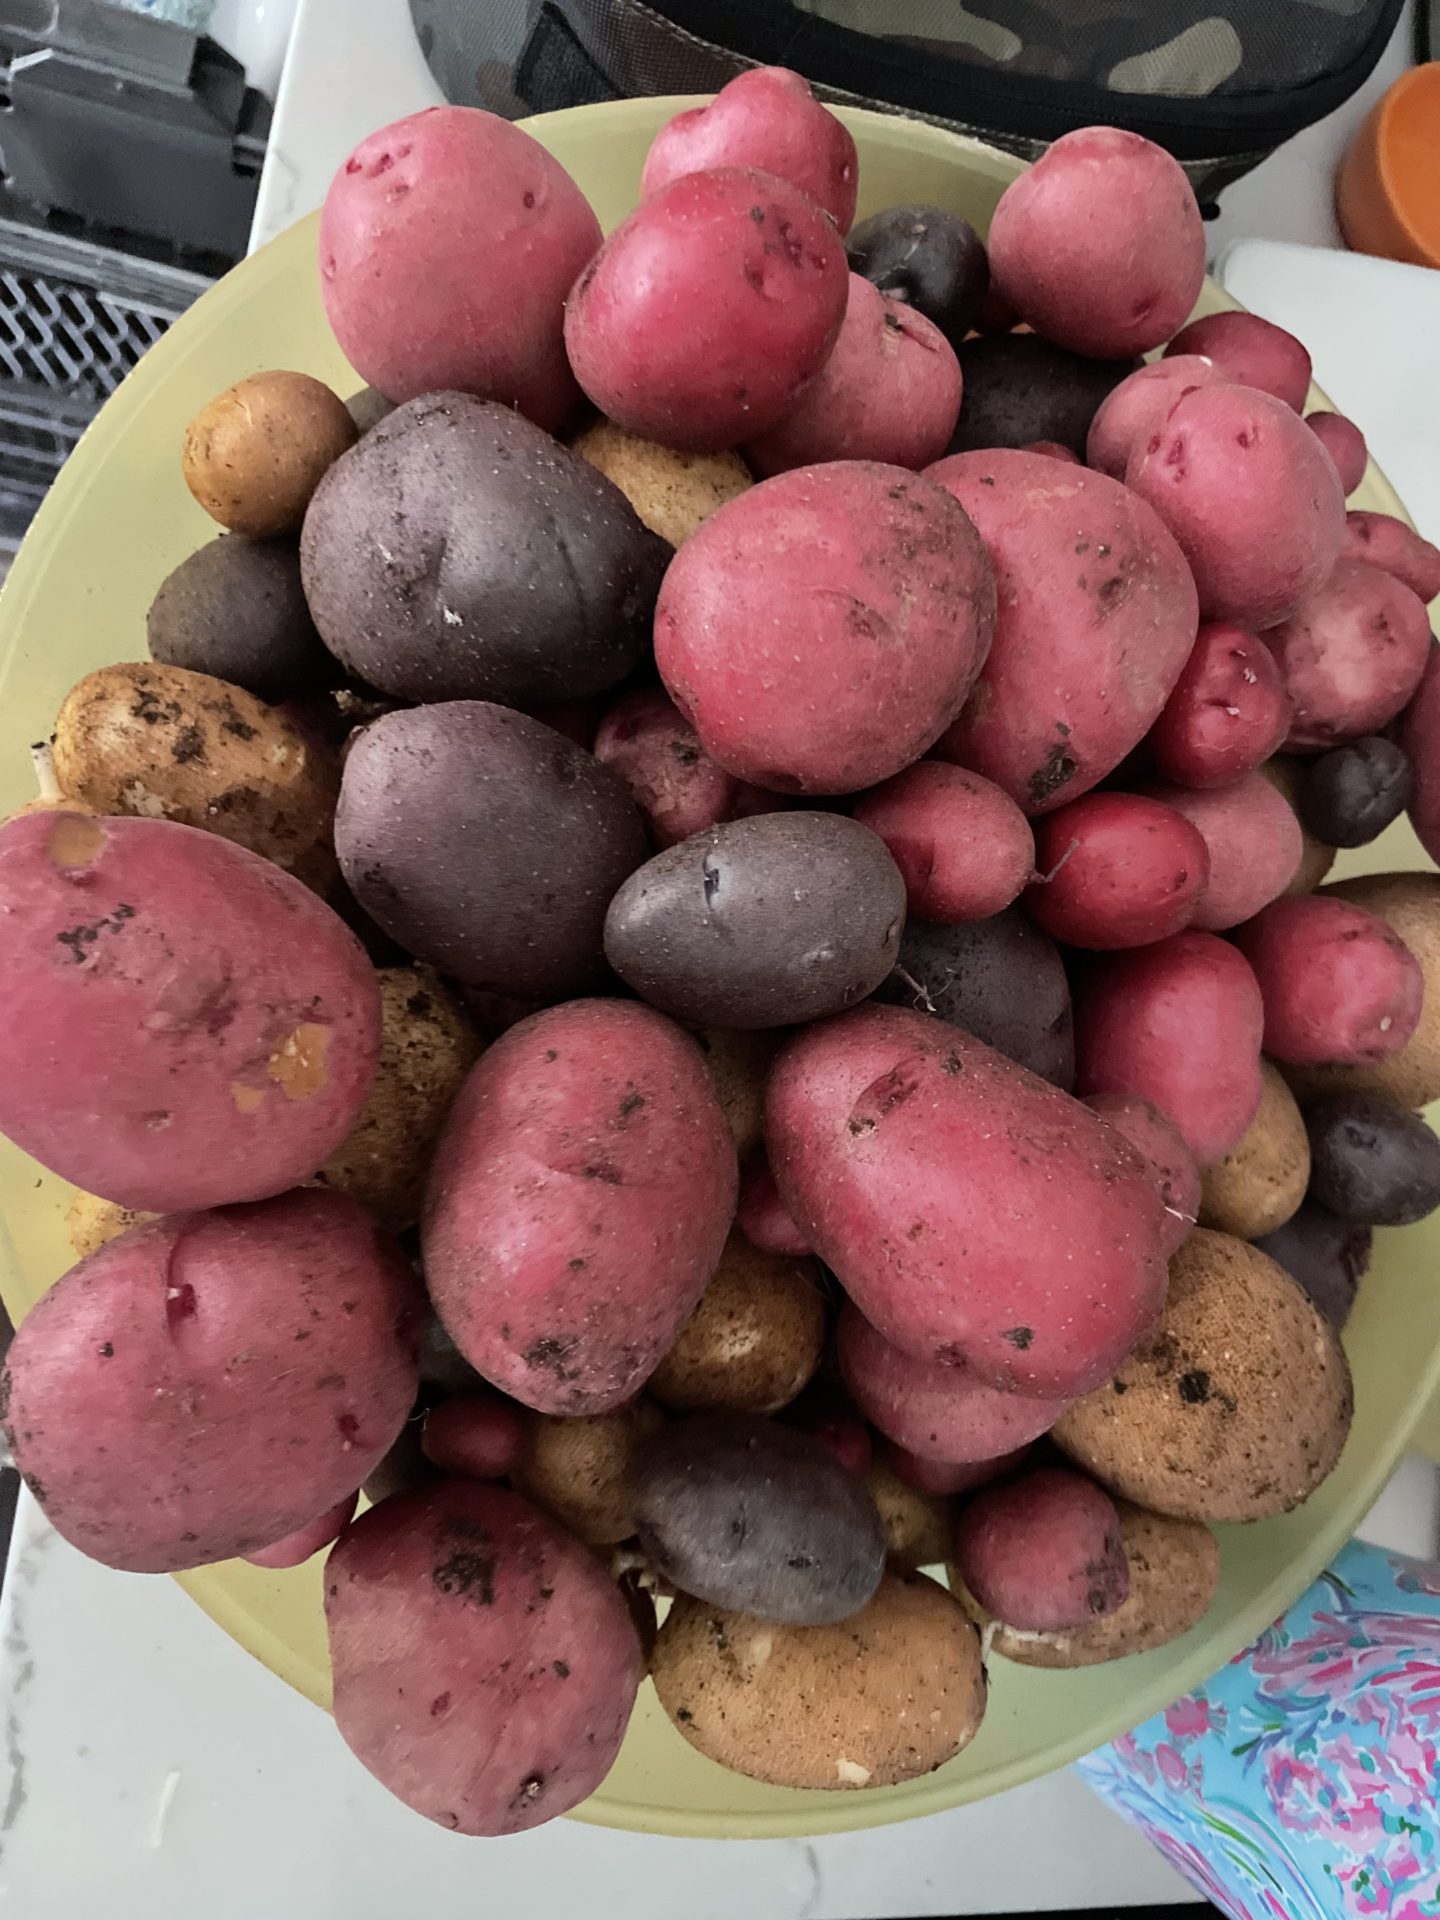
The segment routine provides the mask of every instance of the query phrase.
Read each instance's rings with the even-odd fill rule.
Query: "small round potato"
[[[825,1313],[817,1264],[762,1252],[734,1231],[695,1312],[648,1383],[649,1391],[667,1407],[684,1412],[726,1408],[759,1413],[774,1412],[791,1402],[809,1382],[820,1363],[825,1333]]]
[[[1351,1375],[1340,1339],[1288,1273],[1266,1254],[1228,1235],[1197,1228],[1170,1264],[1170,1296],[1160,1327],[1138,1345],[1112,1382],[1076,1402],[1053,1427],[1059,1447],[1111,1491],[1171,1517],[1208,1521],[1248,1521],[1285,1513],[1305,1500],[1334,1469],[1348,1434],[1353,1407]]]
[[[617,1411],[595,1416],[566,1417],[532,1414],[524,1458],[512,1477],[517,1488],[548,1511],[573,1534],[592,1546],[610,1546],[630,1538],[637,1531],[628,1487],[632,1460],[637,1446],[665,1424],[662,1412],[650,1402],[640,1399]]]
[[[632,434],[603,418],[580,432],[571,450],[597,469],[625,495],[644,525],[677,548],[714,510],[754,485],[750,471],[736,451],[702,454],[680,452]]]
[[[894,1785],[933,1771],[968,1745],[980,1726],[987,1698],[978,1633],[951,1596],[927,1576],[888,1574],[865,1610],[837,1626],[779,1626],[683,1597],[676,1600],[657,1640],[651,1669],[661,1704],[683,1738],[709,1758],[750,1777],[783,1787],[843,1789]]]
[[[211,517],[233,532],[261,538],[298,531],[313,493],[327,470],[358,439],[358,429],[344,403],[327,386],[307,374],[271,370],[244,379],[215,398],[189,423],[183,441],[182,462],[185,479],[194,497]]]
[[[1310,1155],[1305,1126],[1293,1094],[1277,1068],[1267,1060],[1261,1060],[1262,1094],[1256,1116],[1231,1154],[1202,1170],[1201,1224],[1250,1241],[1276,1230],[1294,1215],[1304,1196],[1310,1172]]]
[[[892,1570],[909,1572],[928,1566],[943,1564],[953,1547],[953,1514],[951,1501],[944,1496],[925,1493],[906,1484],[883,1460],[875,1460],[864,1480],[876,1505],[885,1532],[887,1560]]]
[[[72,1199],[66,1218],[66,1233],[77,1259],[84,1259],[124,1232],[155,1217],[153,1214],[123,1207],[78,1189]]]

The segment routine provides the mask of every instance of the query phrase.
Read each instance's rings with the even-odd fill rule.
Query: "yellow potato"
[[[866,1484],[879,1512],[886,1536],[887,1558],[894,1569],[907,1571],[944,1563],[953,1547],[954,1513],[951,1501],[943,1497],[924,1493],[905,1484],[884,1462],[876,1460],[866,1475]]]
[[[713,511],[755,484],[739,453],[691,454],[676,451],[636,437],[603,418],[584,430],[573,443],[573,451],[606,476],[627,498],[644,524],[674,546],[679,546]]]
[[[67,1212],[66,1232],[77,1258],[85,1258],[132,1227],[157,1216],[126,1208],[83,1191],[76,1191]]]
[[[1302,856],[1296,874],[1285,890],[1287,896],[1311,893],[1325,880],[1337,857],[1337,849],[1321,841],[1308,830],[1301,820]],[[1299,820],[1298,799],[1303,762],[1289,756],[1280,755],[1263,764],[1258,770],[1284,797]]]
[[[677,1412],[727,1408],[766,1413],[788,1405],[806,1386],[820,1364],[825,1334],[825,1314],[819,1270],[814,1261],[764,1253],[733,1232],[698,1307],[647,1384],[650,1394]]]
[[[344,403],[323,383],[305,374],[278,370],[260,373],[240,381],[208,403],[186,428],[182,449],[182,470],[192,495],[211,517],[228,529],[253,537],[270,537],[298,531],[315,488],[336,459],[357,442],[358,429]]]
[[[566,1417],[531,1414],[526,1455],[513,1480],[517,1488],[549,1512],[580,1539],[593,1546],[614,1545],[631,1537],[636,1530],[630,1503],[629,1472],[634,1449],[665,1422],[655,1404],[641,1400],[617,1411],[598,1416]]]
[[[768,1073],[779,1047],[781,1036],[774,1032],[713,1029],[694,1035],[707,1059],[719,1099],[742,1159],[762,1142],[765,1090]]]
[[[1310,1175],[1310,1153],[1307,1133],[1299,1108],[1282,1074],[1270,1061],[1262,1061],[1262,1092],[1260,1106],[1249,1128],[1229,1156],[1203,1170],[1200,1224],[1248,1240],[1259,1239],[1289,1221],[1303,1200]]]

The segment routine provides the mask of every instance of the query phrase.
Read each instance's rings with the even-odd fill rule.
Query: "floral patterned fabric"
[[[1206,1685],[1122,1739],[1082,1760],[1080,1772],[1110,1805],[1129,1818],[1199,1891],[1238,1920],[1440,1920],[1440,1568],[1354,1542],[1286,1616]]]

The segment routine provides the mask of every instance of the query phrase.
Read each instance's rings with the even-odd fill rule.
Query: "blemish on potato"
[[[263,1090],[252,1087],[239,1082],[232,1082],[231,1089],[232,1100],[238,1112],[248,1115],[258,1110],[265,1098]]]
[[[333,1034],[328,1026],[307,1022],[299,1025],[270,1056],[266,1068],[267,1076],[278,1084],[288,1100],[310,1099],[324,1088],[327,1079],[326,1056]]]
[[[76,814],[63,814],[58,818],[46,844],[46,856],[58,871],[72,872],[90,865],[106,843],[104,830],[95,819]]]

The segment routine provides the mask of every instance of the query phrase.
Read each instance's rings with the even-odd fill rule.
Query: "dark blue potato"
[[[1320,1313],[1337,1329],[1343,1329],[1349,1317],[1358,1287],[1371,1265],[1372,1235],[1369,1227],[1344,1221],[1309,1197],[1287,1223],[1253,1243],[1281,1265],[1302,1288]]]
[[[818,1626],[848,1618],[872,1599],[885,1568],[885,1535],[878,1511],[862,1480],[847,1471],[817,1438],[751,1415],[716,1412],[670,1424],[641,1450],[631,1467],[632,1506],[642,1546],[658,1572],[685,1593],[710,1603],[774,1622]]]
[[[585,697],[615,686],[645,654],[659,581],[672,549],[644,526],[623,494],[603,475],[508,407],[453,392],[412,399],[375,425],[326,475],[307,512],[300,550],[305,590],[319,634],[353,675],[398,699],[429,702],[475,698],[522,706]]]
[[[363,910],[409,953],[438,967],[464,986],[546,1003],[588,991],[606,980],[602,942],[606,907],[617,887],[645,858],[650,847],[642,816],[620,783],[589,754],[535,719],[488,703],[467,701],[404,709],[386,715],[359,734],[346,759],[335,826],[336,852],[346,881]]]
[[[920,203],[887,207],[853,228],[846,243],[850,269],[872,283],[888,298],[909,305],[940,328],[957,348],[980,319],[991,280],[984,244],[968,221],[956,213]]]
[[[258,540],[227,533],[208,542],[182,562],[163,582],[147,614],[147,639],[153,660],[207,674],[241,687],[268,702],[282,701],[332,685],[341,678],[339,667],[316,633],[302,587],[298,550],[293,539]]]
[[[1310,1196],[1345,1221],[1367,1226],[1401,1226],[1415,1223],[1440,1207],[1440,1140],[1422,1118],[1374,1096],[1344,1094],[1323,1099],[1308,1109],[1305,1116],[1311,1151]]]
[[[1090,424],[1102,401],[1117,384],[1140,365],[1139,360],[1097,360],[1061,348],[1033,334],[1003,334],[972,339],[958,349],[964,384],[960,417],[948,451],[952,453],[997,448],[1023,448],[1040,441],[1057,442],[1084,458]]]
[[[1368,736],[1347,743],[1324,754],[1304,768],[1299,785],[1298,810],[1303,827],[1327,845],[1347,849],[1370,844],[1410,803],[1414,786],[1414,770],[1407,754],[1398,745],[1380,736]]]
[[[905,917],[905,887],[899,871],[878,835],[843,815],[797,811],[758,816],[709,829],[659,854],[626,881],[611,903],[605,926],[605,953],[617,973],[645,1000],[681,1021],[704,1027],[756,1029],[811,1021],[846,1009],[869,995],[894,965]]]
[[[875,993],[877,999],[931,1014],[961,1028],[1039,1076],[1070,1092],[1075,1080],[1074,1038],[1070,988],[1057,946],[1017,907],[985,920],[947,927],[911,921],[902,940],[897,968]]]

